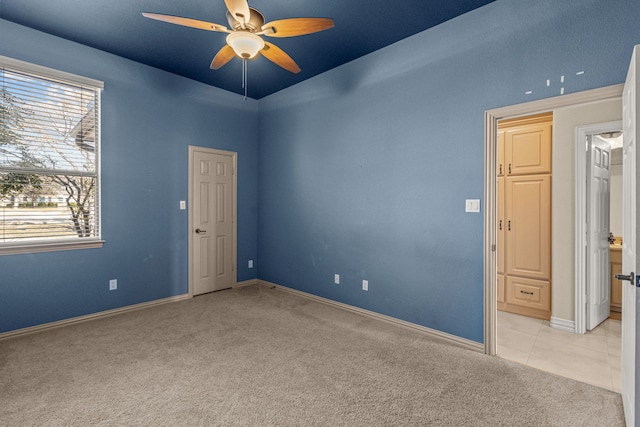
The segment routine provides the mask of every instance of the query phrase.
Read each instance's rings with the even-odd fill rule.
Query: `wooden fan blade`
[[[277,65],[295,74],[299,73],[301,70],[294,60],[280,48],[268,42],[265,42],[265,47],[260,52],[262,55]]]
[[[188,27],[210,31],[229,32],[229,30],[224,26],[217,24],[193,19],[175,16],[152,13],[143,12],[142,15],[148,18]]]
[[[266,24],[262,27],[264,34],[273,37],[290,37],[303,35],[317,32],[332,28],[334,27],[334,21],[329,18],[292,18],[273,21]]]
[[[226,64],[232,59],[236,56],[235,52],[229,45],[225,45],[225,46],[221,48],[212,61],[210,68],[216,70],[220,68]]]
[[[241,23],[245,23],[249,21],[250,17],[250,11],[249,6],[247,0],[225,0],[226,6],[230,13],[237,21]]]

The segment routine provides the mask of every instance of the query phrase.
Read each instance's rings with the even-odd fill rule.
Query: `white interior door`
[[[621,276],[622,282],[622,363],[621,369],[622,383],[622,395],[625,417],[627,426],[640,426],[640,421],[637,417],[638,411],[638,403],[636,399],[636,389],[639,382],[638,373],[636,366],[640,361],[637,356],[638,338],[637,322],[640,318],[638,314],[640,303],[638,299],[639,292],[636,286],[636,279],[633,272],[639,272],[637,255],[639,250],[637,236],[637,227],[638,215],[636,203],[637,199],[636,170],[639,155],[637,147],[638,135],[638,96],[637,91],[639,50],[639,46],[635,46],[623,93],[623,199],[622,270],[626,278]]]
[[[609,243],[610,197],[610,167],[611,149],[609,143],[592,135],[589,135],[589,178],[588,183],[589,205],[587,216],[589,249],[587,263],[588,272],[587,279],[588,298],[587,321],[587,329],[592,330],[609,317],[611,300]]]
[[[233,153],[221,154],[204,149],[194,149],[191,154],[192,204],[192,219],[191,223],[193,295],[196,295],[232,287],[235,283],[235,202],[234,157]]]

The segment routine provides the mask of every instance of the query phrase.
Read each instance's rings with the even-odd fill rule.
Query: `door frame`
[[[524,116],[551,111],[560,108],[621,97],[623,84],[611,86],[524,103],[487,110],[484,114],[484,196],[486,209],[484,219],[484,346],[486,354],[495,355],[497,344],[497,254],[496,249],[497,237],[497,136],[498,120]]]
[[[575,315],[575,321],[574,332],[580,334],[586,333],[587,308],[586,304],[587,284],[587,256],[585,251],[580,249],[588,248],[589,241],[586,237],[586,223],[587,211],[580,208],[585,206],[588,199],[586,182],[587,176],[587,152],[583,149],[586,136],[605,132],[622,131],[622,120],[616,121],[580,126],[576,127],[575,138],[575,227]]]
[[[194,230],[193,229],[193,212],[194,198],[193,177],[194,169],[193,158],[196,151],[202,152],[215,155],[228,156],[232,158],[232,174],[233,178],[232,203],[233,238],[232,249],[233,256],[232,260],[234,276],[232,288],[237,282],[237,152],[190,145],[188,147],[188,247],[188,293],[189,297],[194,297],[194,285],[193,272],[194,268],[193,239]]]

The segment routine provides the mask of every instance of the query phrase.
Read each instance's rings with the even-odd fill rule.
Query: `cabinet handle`
[[[503,166],[501,163],[499,166],[499,174],[502,175],[503,173]]]
[[[508,173],[510,174],[512,173],[512,169],[511,164],[509,164],[508,169]]]
[[[511,231],[511,222],[509,219],[508,224],[508,231]]]
[[[534,293],[532,292],[528,292],[521,290],[520,292],[523,294],[530,295],[534,295]]]
[[[499,230],[503,230],[503,220],[499,220]]]

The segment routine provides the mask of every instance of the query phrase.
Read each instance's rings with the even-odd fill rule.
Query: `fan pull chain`
[[[242,62],[242,86],[244,90],[244,99],[246,102],[247,98],[247,59],[243,57]]]

